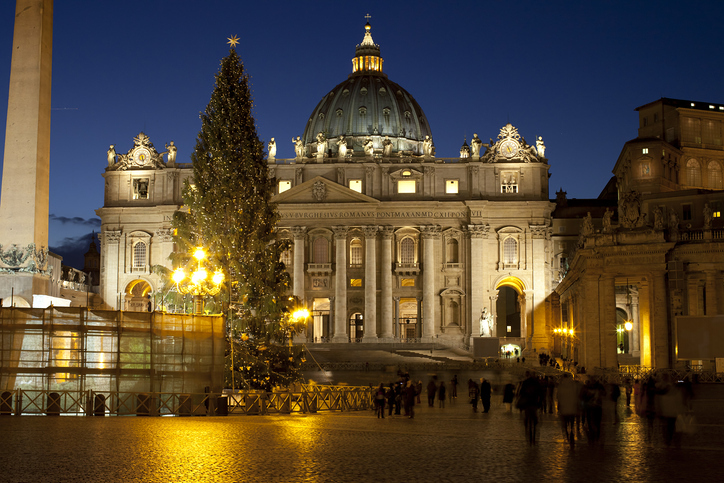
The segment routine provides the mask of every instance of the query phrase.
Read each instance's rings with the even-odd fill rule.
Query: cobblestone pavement
[[[496,399],[490,413],[474,413],[461,397],[443,409],[427,407],[426,401],[416,407],[415,419],[396,416],[377,419],[372,411],[279,416],[179,417],[150,418],[138,417],[0,417],[0,481],[21,482],[68,481],[133,481],[156,482],[181,481],[353,482],[364,481],[431,481],[440,482],[493,481],[629,481],[694,481],[699,478],[718,482],[724,468],[724,414],[705,416],[708,401],[698,401],[696,411],[702,411],[694,434],[683,436],[679,446],[666,447],[657,423],[652,437],[647,439],[647,424],[628,409],[620,407],[621,423],[612,424],[612,407],[604,426],[602,442],[589,446],[584,435],[572,450],[563,440],[559,422],[553,415],[542,415],[537,446],[529,447],[525,440],[522,422],[517,412],[508,413]]]

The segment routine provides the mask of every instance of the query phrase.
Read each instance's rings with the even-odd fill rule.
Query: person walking
[[[633,390],[632,386],[631,381],[628,377],[625,381],[624,385],[626,400],[626,407],[628,408],[630,407],[631,397]]]
[[[408,381],[404,396],[405,400],[405,415],[409,417],[410,419],[414,418],[414,410],[415,402],[416,398],[419,398],[419,394],[416,389],[416,385],[413,385],[411,381]]]
[[[437,390],[437,386],[434,380],[435,379],[430,379],[430,380],[427,386],[427,390],[428,406],[430,407],[434,407],[435,395],[436,397]]]
[[[517,408],[523,412],[524,420],[524,426],[527,440],[530,445],[536,445],[536,435],[538,419],[538,411],[541,404],[542,394],[542,390],[540,382],[532,371],[526,371],[526,378],[521,382],[518,394]]]
[[[506,406],[506,410],[508,413],[512,412],[512,406],[515,396],[515,387],[512,382],[508,382],[504,387],[503,392],[503,402]]]
[[[394,384],[391,383],[388,390],[386,394],[388,410],[388,416],[392,416],[394,407],[395,405],[395,396],[396,396]]]
[[[458,380],[457,375],[454,375],[451,381],[451,398],[453,398],[453,399],[457,398],[457,390]]]
[[[472,405],[473,413],[477,413],[479,393],[479,388],[477,384],[471,379],[469,379],[468,384],[470,402]]]
[[[385,389],[383,383],[380,384],[375,394],[375,400],[377,411],[377,418],[385,418],[384,411],[386,394]]]
[[[568,373],[564,373],[563,378],[557,389],[558,413],[561,420],[562,428],[565,439],[569,444],[572,449],[575,443],[575,422],[580,410],[580,395],[581,391],[580,384]]]
[[[480,396],[483,408],[483,413],[488,413],[490,409],[491,401],[492,388],[490,382],[484,378],[481,378],[480,392]]]
[[[439,386],[438,389],[438,407],[440,408],[444,408],[445,406],[446,388],[444,382],[445,381],[441,381]]]

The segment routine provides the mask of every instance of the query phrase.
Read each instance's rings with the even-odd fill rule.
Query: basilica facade
[[[475,136],[450,158],[436,156],[432,126],[414,97],[384,73],[380,47],[373,42],[369,23],[352,60],[352,72],[318,102],[301,135],[294,138],[295,158],[277,159],[275,139],[268,144],[268,170],[275,183],[279,236],[291,240],[291,249],[282,255],[292,281],[291,292],[306,304],[313,316],[299,341],[349,343],[431,342],[472,351],[481,338],[496,348],[482,355],[495,356],[508,349],[529,356],[545,352],[590,368],[623,365],[674,367],[681,361],[713,360],[714,355],[679,345],[682,329],[712,323],[724,312],[724,228],[721,224],[724,106],[665,99],[638,108],[640,123],[638,137],[627,143],[613,169],[614,177],[598,200],[567,200],[562,190],[554,201],[549,198],[549,163],[543,138],[528,143],[514,125],[504,124],[498,132]],[[181,207],[183,182],[192,176],[192,165],[177,163],[173,142],[160,153],[143,132],[124,155],[109,149],[105,174],[105,203],[97,212],[101,220],[101,295],[108,308],[127,310],[153,310],[161,285],[158,267],[171,268],[173,213]]]

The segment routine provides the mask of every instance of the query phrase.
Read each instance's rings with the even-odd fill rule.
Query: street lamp
[[[202,314],[204,306],[204,296],[209,295],[213,296],[219,293],[221,285],[224,280],[224,273],[220,270],[216,270],[211,277],[203,264],[206,257],[206,253],[202,247],[197,247],[192,255],[197,262],[196,269],[188,276],[183,268],[179,267],[172,273],[172,278],[176,285],[179,292],[183,294],[191,294],[193,298],[194,314]]]

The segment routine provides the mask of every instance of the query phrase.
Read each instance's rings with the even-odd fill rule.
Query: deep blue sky
[[[477,132],[482,139],[495,138],[503,125],[510,121],[528,141],[543,135],[551,168],[550,197],[561,187],[573,198],[596,198],[606,183],[624,142],[637,136],[636,107],[662,97],[724,103],[724,2],[540,1],[410,2],[270,1],[192,0],[98,1],[64,0],[55,2],[54,23],[50,201],[50,246],[70,264],[83,263],[68,255],[79,242],[85,252],[90,231],[100,226],[94,211],[103,205],[103,172],[110,143],[122,154],[132,147],[133,137],[143,130],[159,150],[172,139],[178,147],[178,161],[188,161],[200,126],[199,113],[207,105],[221,58],[228,53],[227,37],[236,35],[242,40],[237,49],[252,79],[258,132],[264,142],[276,137],[279,157],[293,157],[292,136],[301,135],[308,117],[320,99],[350,73],[354,48],[363,38],[364,15],[370,13],[373,40],[381,46],[385,72],[415,97],[429,118],[438,157],[457,157],[464,138]],[[0,144],[3,148],[15,2],[6,0],[0,4]]]

